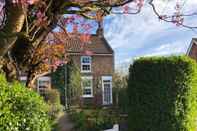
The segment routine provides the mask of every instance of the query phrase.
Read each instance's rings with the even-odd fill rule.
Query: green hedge
[[[50,131],[50,124],[48,116],[48,105],[46,105],[41,97],[34,92],[24,87],[24,85],[14,82],[16,83],[8,83],[5,79],[3,75],[0,75],[0,131]]]
[[[106,129],[110,129],[112,128],[114,124],[118,122],[119,118],[116,113],[115,115],[113,112],[113,111],[105,109],[95,109],[93,110],[83,109],[81,110],[71,110],[69,113],[70,117],[74,124],[74,130],[79,131],[101,131]]]
[[[131,65],[130,69],[130,73],[128,82],[129,102],[129,131],[196,131],[197,127],[197,66],[196,62],[185,56],[173,56],[169,57],[157,57],[141,58],[135,61],[133,65]]]

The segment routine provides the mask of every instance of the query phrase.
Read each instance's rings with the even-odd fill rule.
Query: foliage
[[[3,75],[0,75],[0,130],[5,131],[50,131],[50,124],[49,118],[47,113],[48,111],[48,105],[44,103],[44,102],[41,97],[34,92],[24,87],[23,85],[16,82],[12,84],[8,83],[5,79]]]
[[[90,110],[84,109],[82,110],[72,110],[70,113],[71,118],[72,120],[75,124],[75,130],[80,131],[88,131],[86,130],[93,131],[100,131],[105,129],[109,129],[113,127],[113,124],[117,123],[119,118],[115,115],[117,114],[109,110],[102,109]]]
[[[85,43],[89,42],[91,31],[94,26],[90,24],[92,21],[86,22],[90,19],[96,22],[102,22],[104,17],[110,14],[136,14],[140,12],[145,2],[144,0],[68,0],[32,0],[2,0],[0,3],[0,35],[1,39],[0,44],[0,56],[6,61],[2,64],[7,75],[13,73],[10,79],[14,79],[14,74],[16,77],[19,68],[23,72],[28,73],[28,79],[27,84],[30,88],[32,80],[37,76],[47,72],[49,68],[56,69],[58,65],[67,63],[66,55],[69,47],[65,50],[64,43],[77,36],[81,41],[82,52],[86,52],[84,48]],[[184,4],[177,0],[177,4],[175,6],[175,10],[169,13],[160,13],[155,6],[155,0],[150,0],[148,3],[152,8],[158,19],[176,24],[177,26],[181,26],[189,28],[195,28],[197,27],[187,25],[184,18],[196,15],[196,13],[186,14],[185,16],[182,11],[182,7]],[[68,33],[67,29],[73,27],[73,33]],[[10,53],[13,58],[15,60],[9,60],[7,56]],[[63,35],[59,38],[55,35],[59,33]],[[12,69],[7,65],[13,65]],[[14,68],[16,64],[18,69]],[[9,70],[5,70],[6,67],[8,67]],[[78,30],[81,33],[77,33]]]
[[[121,74],[117,73],[116,72],[113,76],[113,100],[115,105],[118,106],[120,112],[125,113],[129,112],[128,111],[128,101],[127,86],[127,76],[121,76]]]
[[[81,81],[81,75],[80,70],[77,65],[76,65],[72,63],[69,66],[69,74],[68,89],[69,99],[70,103],[69,101],[70,105],[72,102],[73,106],[74,104],[78,104],[80,103],[76,103],[80,101],[80,98],[82,94]]]
[[[82,92],[81,87],[81,75],[80,70],[77,65],[73,64],[72,59],[67,65],[61,66],[58,67],[56,71],[52,73],[52,85],[56,88],[57,88],[60,93],[61,97],[61,104],[65,104],[65,66],[67,66],[67,73],[66,71],[67,79],[67,97],[70,105],[72,103],[73,105],[78,103],[77,102],[79,101],[79,97],[80,97]]]
[[[51,74],[52,82],[53,87],[59,91],[60,92],[60,96],[61,104],[65,104],[65,67],[66,65],[62,66],[59,66],[56,71]]]
[[[197,116],[197,66],[196,62],[185,56],[173,56],[169,57],[159,57],[141,58],[135,61],[133,65],[131,65],[130,69],[130,73],[128,82],[129,102],[129,130],[132,131],[191,131],[195,131],[197,128],[196,120]]]
[[[63,107],[60,103],[60,95],[58,91],[59,90],[53,89],[48,89],[50,90],[46,90],[45,93],[44,97],[47,102],[49,105],[49,115],[51,119],[52,120],[54,120],[59,117],[57,116],[63,111]]]
[[[118,97],[118,102],[119,100],[118,104],[118,108],[120,113],[127,114],[129,109],[128,104],[129,106],[129,102],[127,88],[121,88],[120,90],[119,88]]]
[[[44,96],[45,100],[49,103],[55,104],[56,103],[60,103],[60,95],[57,89],[48,89],[46,90],[45,91],[45,95]]]

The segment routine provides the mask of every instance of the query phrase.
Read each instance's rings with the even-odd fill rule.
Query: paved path
[[[73,128],[73,124],[69,119],[67,114],[66,113],[64,114],[59,118],[58,123],[58,127],[59,131],[74,131]]]

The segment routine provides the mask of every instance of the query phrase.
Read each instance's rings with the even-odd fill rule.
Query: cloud
[[[105,36],[112,47],[115,51],[116,57],[115,55],[116,64],[119,64],[131,62],[135,57],[144,56],[161,55],[165,55],[185,53],[187,49],[192,38],[197,35],[191,30],[184,28],[178,27],[171,23],[167,23],[165,22],[159,21],[155,14],[153,12],[150,6],[146,4],[141,13],[136,15],[113,15],[106,17],[104,25],[105,29]],[[159,10],[164,10],[164,13],[173,10],[175,3],[168,2],[167,6],[164,1],[156,0],[157,3],[155,3]],[[187,0],[182,10],[186,12],[197,11],[197,0]],[[192,24],[197,23],[197,19],[192,18],[188,19],[186,23]]]
[[[182,41],[175,41],[174,43],[170,43],[166,44],[165,43],[160,45],[160,46],[153,48],[143,55],[144,56],[160,56],[169,55],[180,54],[184,54],[186,51],[187,47],[186,43],[184,46],[182,43]]]

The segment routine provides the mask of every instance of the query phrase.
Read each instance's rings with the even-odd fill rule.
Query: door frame
[[[112,76],[102,76],[102,104],[105,105],[109,105],[113,104],[112,90]],[[106,80],[110,80],[110,103],[106,103],[104,100],[105,95],[104,94],[104,82],[103,81]]]

